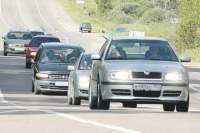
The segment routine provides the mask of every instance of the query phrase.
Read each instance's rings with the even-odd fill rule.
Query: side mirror
[[[182,56],[181,58],[181,62],[191,62],[191,57],[189,56]]]
[[[24,47],[28,47],[30,45],[28,44],[24,44]]]
[[[33,58],[31,58],[30,61],[32,64],[35,64],[35,62]]]
[[[75,70],[75,67],[73,66],[68,66],[68,70],[73,71]]]
[[[91,57],[92,60],[101,60],[101,58],[99,54],[93,54]]]

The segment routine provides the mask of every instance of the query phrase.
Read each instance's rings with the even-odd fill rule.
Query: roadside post
[[[116,32],[124,32],[124,36],[125,36],[126,28],[116,28]]]
[[[76,1],[77,7],[77,18],[78,16],[78,4],[84,4],[84,1]]]

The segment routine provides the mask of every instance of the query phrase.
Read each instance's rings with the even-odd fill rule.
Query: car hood
[[[123,70],[134,71],[138,72],[139,71],[146,71],[163,72],[174,72],[185,73],[185,70],[181,62],[164,61],[160,61],[144,60],[114,60],[110,61],[105,61],[105,65],[109,70],[114,71]]]
[[[5,41],[9,44],[29,44],[30,40],[16,39],[9,39]]]
[[[70,72],[70,70],[68,70],[68,66],[70,65],[66,64],[41,64],[41,62],[38,66],[39,73],[40,72],[44,72],[44,71],[48,73],[64,74],[69,74]]]
[[[80,75],[88,76],[89,77],[91,73],[91,70],[78,70],[77,73],[77,75],[81,76]]]
[[[38,49],[38,47],[29,47],[29,50],[33,52],[36,52]]]

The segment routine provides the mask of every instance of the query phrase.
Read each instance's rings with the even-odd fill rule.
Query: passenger
[[[78,58],[79,56],[77,50],[74,50],[71,54],[67,55],[67,59],[69,60],[70,58],[74,57]]]

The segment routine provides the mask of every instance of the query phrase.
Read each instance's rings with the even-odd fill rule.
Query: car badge
[[[147,71],[144,71],[145,76],[146,75],[149,75],[151,73]]]
[[[66,77],[63,75],[62,78],[63,79]]]

